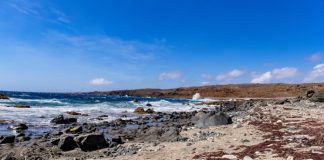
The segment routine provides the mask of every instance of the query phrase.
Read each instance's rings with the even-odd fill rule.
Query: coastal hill
[[[196,93],[200,93],[201,97],[216,98],[269,98],[290,97],[294,97],[304,95],[306,91],[311,89],[316,90],[324,90],[324,83],[316,83],[294,84],[285,84],[280,83],[276,84],[237,84],[221,85],[217,85],[194,87],[186,87],[171,89],[145,89],[125,90],[121,90],[102,92],[97,91],[95,92],[90,92],[93,94],[119,95],[140,96],[146,96],[164,98],[191,98]]]

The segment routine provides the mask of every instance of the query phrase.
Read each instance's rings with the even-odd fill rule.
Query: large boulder
[[[171,142],[180,141],[183,139],[180,134],[181,128],[176,127],[158,126],[153,126],[155,127],[144,128],[140,129],[137,131],[135,140],[139,142],[150,142],[158,140],[160,141],[167,142]]]
[[[73,123],[77,122],[77,119],[75,118],[64,118],[64,116],[62,115],[60,115],[56,117],[51,120],[50,122],[56,124],[64,124]]]
[[[75,141],[74,142],[74,137],[70,136],[65,136],[61,137],[58,143],[58,148],[59,148],[63,151],[69,151],[74,149],[77,148],[77,145]]]
[[[92,134],[81,135],[77,137],[74,138],[74,139],[77,143],[77,144],[81,149],[83,151],[91,151],[100,149],[105,148],[109,146],[109,144],[106,140],[103,134],[97,133],[90,133]]]
[[[206,112],[208,113],[202,112],[198,112],[194,118],[193,116],[193,120],[194,122],[196,127],[203,128],[209,127],[212,126],[223,125],[230,124],[232,123],[232,119],[229,116],[222,112],[217,113],[215,112]]]
[[[9,97],[4,94],[0,93],[0,99],[9,99]]]
[[[310,101],[315,102],[324,102],[324,91],[318,91],[312,92],[308,91],[311,92],[306,95],[309,99]]]
[[[13,143],[15,142],[15,136],[7,136],[3,137],[0,137],[0,144]]]

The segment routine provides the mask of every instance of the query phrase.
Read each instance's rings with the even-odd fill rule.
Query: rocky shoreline
[[[110,122],[94,123],[78,123],[78,116],[85,116],[81,113],[70,112],[71,117],[60,115],[51,120],[53,126],[52,130],[41,135],[26,135],[24,131],[29,129],[26,124],[11,124],[9,129],[13,130],[18,134],[6,136],[0,136],[0,158],[4,159],[145,159],[149,158],[154,159],[264,159],[272,156],[284,159],[290,158],[297,159],[321,159],[324,155],[324,144],[322,132],[324,118],[319,114],[324,113],[323,92],[313,91],[306,91],[305,96],[289,99],[279,99],[226,101],[210,102],[196,105],[205,105],[209,107],[199,111],[166,113],[140,108],[134,110],[140,117],[133,119],[121,118]],[[300,150],[286,149],[279,149],[288,145],[292,145],[296,148],[314,147],[314,149],[304,151],[301,157]],[[320,128],[304,128],[310,124]]]

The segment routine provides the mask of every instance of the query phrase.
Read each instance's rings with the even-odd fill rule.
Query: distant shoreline
[[[207,86],[193,87],[186,87],[171,89],[146,89],[124,90],[107,91],[103,91],[87,92],[90,94],[118,95],[123,96],[127,95],[130,96],[145,96],[161,98],[169,98],[186,99],[190,99],[196,93],[200,93],[202,97],[208,98],[219,99],[237,99],[241,98],[262,99],[273,99],[291,97],[296,97],[304,94],[308,90],[324,90],[324,83],[315,83],[293,84],[288,84],[279,83],[275,84],[240,84],[218,85]]]

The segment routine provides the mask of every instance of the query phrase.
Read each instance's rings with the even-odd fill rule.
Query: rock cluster
[[[4,94],[0,93],[0,99],[9,99],[9,97]]]

